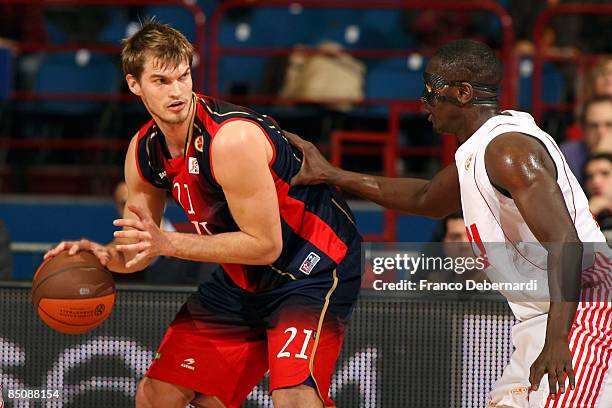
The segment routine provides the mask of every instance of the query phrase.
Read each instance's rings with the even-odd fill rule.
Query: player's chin
[[[173,113],[175,112],[170,112],[168,113],[162,117],[163,121],[170,124],[179,124],[183,122],[187,119],[187,114],[183,114],[183,112]]]

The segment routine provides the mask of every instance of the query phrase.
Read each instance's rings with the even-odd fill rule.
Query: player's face
[[[585,168],[585,185],[586,191],[589,196],[605,195],[612,196],[612,163],[606,159],[596,159],[598,160],[593,160],[588,163]]]
[[[145,61],[143,72],[138,80],[131,75],[127,75],[127,81],[131,91],[140,97],[148,110],[157,122],[164,122],[168,124],[181,124],[188,118],[192,101],[192,80],[190,66],[186,60],[177,66],[149,57]]]
[[[425,110],[428,114],[428,119],[432,124],[435,131],[439,133],[447,133],[454,134],[455,132],[452,126],[453,122],[457,119],[456,106],[444,100],[442,100],[438,97],[450,97],[449,91],[451,87],[447,86],[440,87],[428,79],[431,76],[445,77],[444,73],[440,70],[438,63],[433,59],[428,64],[425,70],[424,81],[424,91],[421,100],[423,101]]]

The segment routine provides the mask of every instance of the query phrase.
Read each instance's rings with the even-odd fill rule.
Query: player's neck
[[[190,112],[187,118],[183,122],[174,124],[161,121],[156,121],[157,126],[159,127],[163,134],[169,151],[172,158],[183,155],[187,140],[192,131],[193,124],[193,120],[195,113],[195,109],[193,99],[189,108]]]
[[[472,109],[466,112],[464,124],[461,129],[456,133],[460,143],[465,142],[470,137],[487,121],[491,118],[499,114],[499,108],[492,105],[491,107]]]

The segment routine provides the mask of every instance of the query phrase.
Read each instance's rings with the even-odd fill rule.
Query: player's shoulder
[[[497,159],[501,159],[509,157],[520,156],[536,153],[540,151],[540,150],[545,151],[543,144],[536,137],[517,131],[508,131],[497,136],[488,143],[485,149],[485,158]]]
[[[196,94],[197,102],[203,107],[202,112],[211,117],[214,122],[221,123],[231,119],[244,118],[251,118],[253,119],[260,116],[254,111],[248,108],[228,102],[223,100],[200,94]]]

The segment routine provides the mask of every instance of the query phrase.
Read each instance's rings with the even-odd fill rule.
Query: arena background
[[[364,290],[353,316],[331,388],[331,393],[338,407],[373,408],[483,407],[486,403],[486,392],[501,373],[511,354],[509,335],[514,319],[502,298],[472,301],[461,300],[433,301]],[[137,383],[144,373],[168,324],[192,288],[125,287],[120,290],[112,315],[103,326],[85,335],[69,336],[53,332],[39,321],[31,304],[28,284],[0,286],[0,304],[5,315],[11,317],[0,319],[0,374],[8,407],[91,407],[131,408]],[[62,399],[12,401],[6,397],[7,389],[61,389]],[[250,394],[244,408],[272,407],[266,379]]]
[[[118,61],[119,42],[143,20],[153,16],[182,30],[197,47],[193,71],[196,91],[244,105],[273,116],[283,127],[315,142],[335,163],[351,169],[390,176],[430,177],[440,168],[451,163],[457,143],[451,136],[434,134],[418,101],[422,88],[422,71],[436,47],[453,38],[466,37],[488,42],[502,60],[504,72],[500,101],[501,107],[527,110],[559,142],[576,139],[583,89],[593,65],[612,52],[612,6],[609,1],[517,0],[482,1],[360,0],[3,0],[0,4],[0,219],[6,224],[11,241],[11,274],[0,276],[0,381],[7,407],[132,407],[135,388],[173,315],[191,287],[121,284],[113,316],[101,327],[83,336],[67,336],[52,332],[36,316],[29,299],[30,280],[46,249],[59,240],[85,237],[104,242],[110,240],[115,210],[110,196],[122,175],[122,162],[129,139],[148,117],[138,100],[127,92]],[[485,406],[487,394],[511,354],[510,329],[515,320],[499,297],[437,301],[363,289],[331,387],[338,407],[425,408],[450,407],[473,408]],[[361,201],[351,200],[359,228],[368,241],[424,242],[432,239],[438,221],[401,215]],[[287,92],[287,76],[300,52],[322,55],[319,44],[332,40],[353,69],[342,86]],[[28,389],[61,388],[63,399],[48,401],[9,401],[6,390],[19,387]],[[250,396],[245,408],[270,406],[265,380]],[[166,216],[180,228],[189,227],[179,208],[170,205]],[[323,59],[324,72],[336,71],[333,61]]]

